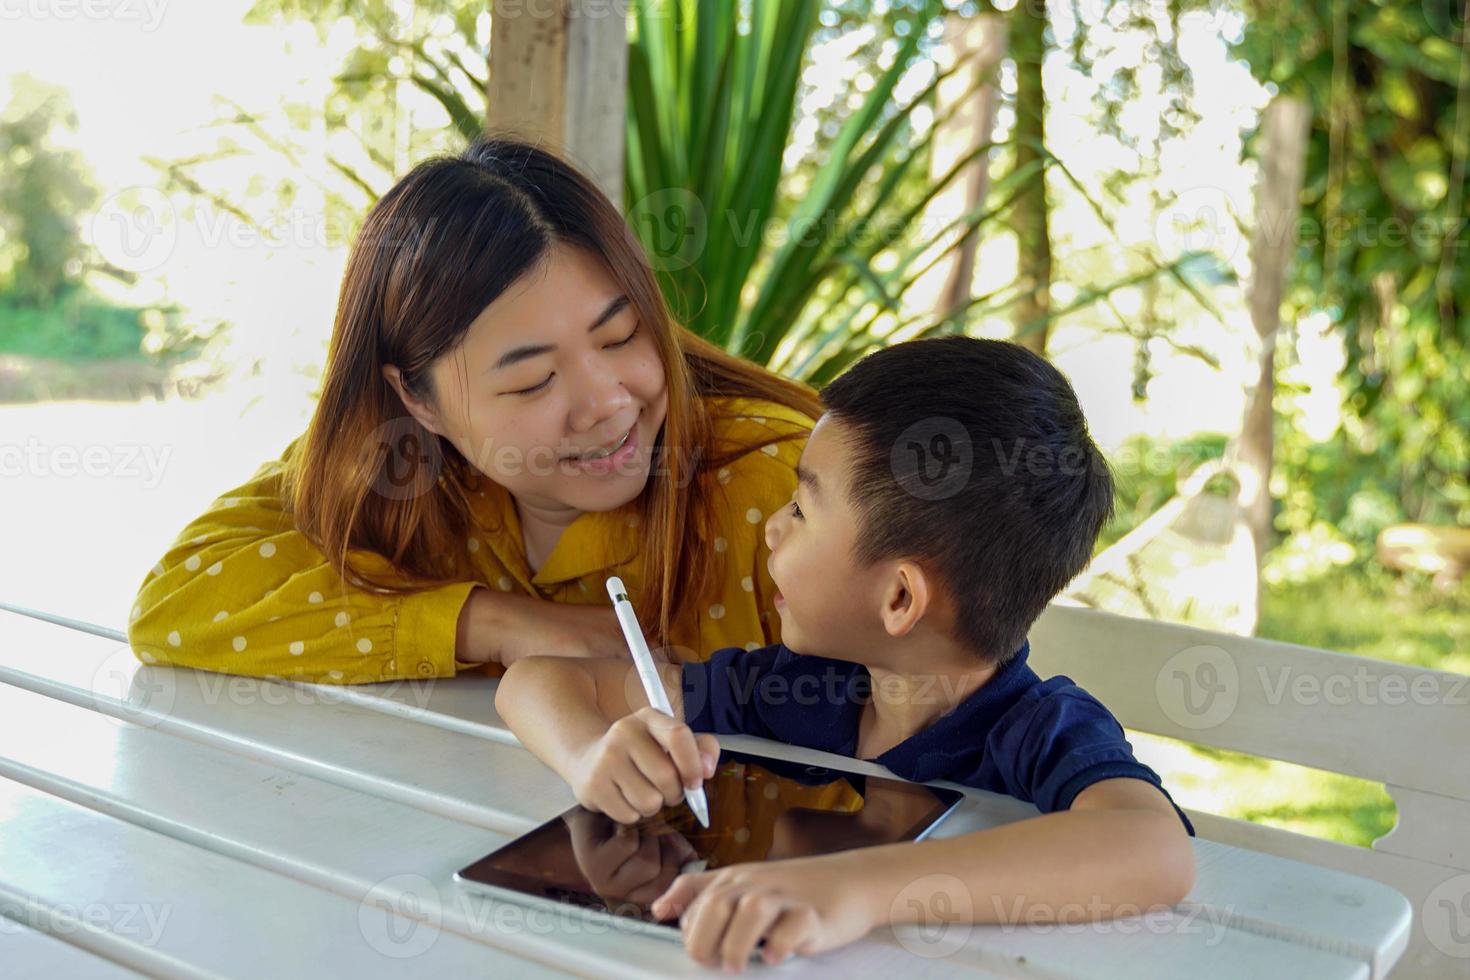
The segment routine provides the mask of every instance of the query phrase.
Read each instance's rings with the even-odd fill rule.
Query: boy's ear
[[[886,588],[881,614],[885,629],[892,636],[897,637],[905,635],[915,628],[929,610],[933,597],[929,578],[918,563],[911,561],[902,561],[894,568]]]
[[[396,365],[386,364],[381,367],[382,374],[396,393],[407,411],[427,430],[437,435],[447,435],[439,425],[437,413],[432,405],[410,393],[403,383],[401,373]]]

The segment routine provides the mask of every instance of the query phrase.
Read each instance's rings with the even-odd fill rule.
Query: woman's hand
[[[631,658],[612,606],[560,603],[517,594],[499,593],[479,587],[470,593],[460,617],[456,658],[466,662],[497,662],[506,666],[525,656],[610,657]],[[665,659],[655,650],[654,660]]]

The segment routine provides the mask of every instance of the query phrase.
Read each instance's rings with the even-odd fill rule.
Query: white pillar
[[[628,41],[625,4],[600,0],[497,0],[492,8],[487,127],[538,139],[590,173],[607,195],[621,208],[624,175],[623,164]]]

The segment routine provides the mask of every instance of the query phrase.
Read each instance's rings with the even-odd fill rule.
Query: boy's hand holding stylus
[[[696,789],[713,774],[720,750],[714,735],[695,735],[687,725],[650,705],[614,721],[604,734],[575,755],[568,766],[570,784],[580,805],[602,813],[621,823],[631,823],[682,802],[685,789]]]
[[[497,691],[496,708],[525,746],[569,784],[579,804],[622,823],[631,823],[687,799],[700,822],[707,826],[708,814],[702,783],[713,775],[721,749],[713,734],[695,734],[684,721],[680,665],[652,661],[630,609],[623,612],[625,637],[633,655],[633,659],[587,659],[546,656],[527,657],[511,664]],[[615,602],[627,602],[621,581],[613,577],[608,585]]]

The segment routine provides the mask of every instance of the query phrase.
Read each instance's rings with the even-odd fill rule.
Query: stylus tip
[[[707,802],[703,790],[701,789],[686,793],[686,800],[702,827],[709,829],[709,820]]]

